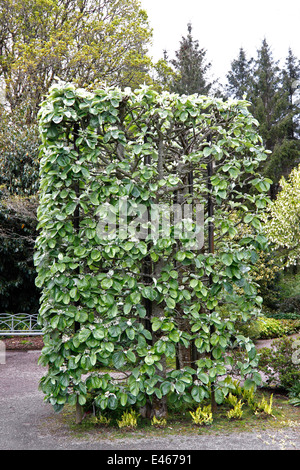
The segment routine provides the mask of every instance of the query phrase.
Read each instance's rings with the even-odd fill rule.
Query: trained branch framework
[[[40,383],[46,397],[58,410],[66,403],[85,405],[88,394],[101,409],[132,405],[150,406],[150,412],[159,416],[167,413],[167,398],[174,403],[198,403],[210,395],[212,384],[217,403],[221,403],[228,391],[228,383],[224,379],[231,361],[228,351],[240,344],[246,348],[246,360],[238,364],[250,387],[261,379],[256,371],[256,353],[251,341],[236,332],[235,320],[246,321],[257,312],[262,299],[258,297],[251,276],[251,267],[257,259],[257,251],[265,248],[266,240],[260,232],[260,213],[268,201],[266,194],[269,184],[256,171],[261,161],[268,157],[256,129],[257,124],[249,112],[245,101],[224,101],[196,95],[186,96],[164,93],[160,95],[147,86],[135,91],[112,88],[91,93],[68,84],[52,87],[39,115],[42,140],[40,176],[39,236],[36,245],[37,285],[42,288],[40,318],[45,332],[41,363],[48,367],[48,373]],[[207,228],[213,224],[214,249],[209,248]],[[100,371],[103,367],[124,372],[117,377]],[[167,362],[176,358],[177,367],[167,367]]]

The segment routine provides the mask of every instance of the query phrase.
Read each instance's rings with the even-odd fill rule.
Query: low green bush
[[[295,320],[279,319],[272,318],[264,316],[246,324],[240,325],[238,327],[239,331],[246,336],[251,338],[252,340],[263,339],[269,339],[278,338],[295,333],[300,330],[300,321]]]
[[[297,382],[288,390],[289,394],[289,399],[290,397],[289,403],[295,406],[300,406],[300,382]]]
[[[283,388],[287,391],[300,382],[300,364],[293,360],[295,353],[295,340],[290,338],[285,337],[273,341],[272,348],[263,348],[260,350],[259,365],[260,370],[263,372],[266,378],[266,384],[272,386],[276,385]]]
[[[281,312],[290,313],[296,313],[299,319],[300,319],[300,295],[295,295],[288,298],[283,299],[279,302],[278,306],[278,310]]]
[[[276,338],[284,336],[288,334],[292,334],[295,331],[293,323],[289,323],[288,321],[280,320],[272,318],[263,317],[258,319],[257,322],[258,322],[259,336],[261,339]]]
[[[271,311],[265,310],[264,313],[265,316],[269,318],[272,318],[280,320],[297,320],[299,323],[300,326],[300,315],[294,312],[287,312],[275,311]]]

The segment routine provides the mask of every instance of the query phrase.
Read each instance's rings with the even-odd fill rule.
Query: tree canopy
[[[282,265],[296,264],[300,256],[300,233],[299,229],[300,213],[300,169],[298,165],[297,169],[295,167],[287,178],[282,177],[280,181],[280,191],[275,199],[269,206],[265,216],[265,231],[268,238],[273,244],[281,261]]]
[[[227,76],[228,82],[226,88],[227,94],[239,99],[245,92],[251,104],[251,112],[258,121],[260,126],[260,131],[267,149],[272,152],[261,167],[262,173],[273,181],[271,188],[271,195],[274,200],[279,189],[279,182],[283,174],[286,178],[293,168],[298,165],[300,152],[299,135],[299,102],[295,98],[297,90],[297,84],[300,78],[300,62],[294,55],[290,48],[285,62],[281,68],[278,61],[274,59],[272,49],[265,38],[257,51],[257,57],[248,59],[244,50],[240,49],[238,58],[232,62],[231,69]]]
[[[182,94],[191,94],[195,93],[207,95],[210,90],[212,85],[209,81],[207,74],[212,64],[206,61],[206,51],[204,48],[200,48],[198,40],[193,39],[192,32],[192,26],[190,22],[188,25],[188,33],[186,37],[182,37],[179,48],[175,53],[176,58],[170,61],[176,73],[170,86],[171,91]]]
[[[6,97],[12,109],[19,106],[21,102],[27,102],[29,118],[35,116],[38,105],[55,78],[75,81],[80,85],[89,85],[96,81],[104,81],[111,85],[136,86],[145,79],[150,62],[146,54],[151,35],[146,12],[142,10],[138,0],[96,0],[92,2],[88,0],[0,0],[0,72],[6,83]]]

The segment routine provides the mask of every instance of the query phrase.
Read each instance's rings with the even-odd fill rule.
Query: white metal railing
[[[4,313],[0,313],[0,336],[30,336],[39,335],[43,334],[41,327],[38,322],[38,314],[19,313],[13,314]]]

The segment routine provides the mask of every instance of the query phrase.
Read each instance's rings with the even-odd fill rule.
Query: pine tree
[[[278,191],[280,178],[288,175],[299,162],[300,158],[299,137],[300,133],[299,124],[299,107],[300,101],[297,94],[300,77],[300,67],[299,62],[290,49],[283,70],[280,69],[279,64],[274,58],[270,47],[265,38],[257,52],[257,58],[248,60],[245,51],[241,48],[237,59],[232,62],[231,69],[227,75],[227,82],[226,89],[227,95],[241,100],[246,92],[247,98],[251,103],[250,110],[259,123],[259,132],[263,139],[265,147],[272,152],[261,168],[262,173],[273,181],[270,192],[271,197],[275,198]]]
[[[281,117],[282,125],[281,125],[284,134],[274,147],[271,157],[265,170],[266,170],[276,186],[277,190],[279,186],[279,180],[283,175],[286,179],[291,172],[300,162],[300,123],[299,119],[300,105],[300,101],[297,95],[298,91],[297,88],[300,84],[300,62],[294,55],[290,48],[283,69],[281,72],[280,82],[282,95],[284,102],[284,109]]]
[[[293,53],[290,47],[285,63],[285,67],[282,71],[282,87],[286,94],[288,102],[288,109],[287,136],[290,139],[295,139],[300,137],[300,120],[299,122],[300,95],[299,91],[300,85],[300,62]]]
[[[198,40],[194,40],[192,34],[192,26],[190,23],[187,25],[188,33],[187,37],[182,37],[180,44],[179,50],[175,52],[176,59],[172,60],[171,63],[176,71],[176,75],[171,86],[171,91],[181,94],[192,94],[196,93],[204,95],[208,94],[212,85],[207,78],[207,74],[212,64],[206,62],[206,51],[204,48],[200,48]]]
[[[225,87],[226,93],[228,97],[232,97],[238,99],[243,99],[244,95],[248,96],[251,92],[251,87],[253,86],[252,79],[252,70],[253,58],[248,60],[244,49],[240,47],[238,58],[232,61],[231,65],[231,69],[228,73],[226,77],[228,82]]]
[[[293,168],[299,163],[300,149],[299,141],[297,137],[299,124],[297,120],[297,113],[299,116],[299,107],[293,102],[296,90],[295,84],[300,76],[299,63],[290,49],[283,71],[278,67],[278,63],[273,60],[270,49],[264,39],[262,46],[258,53],[257,67],[255,73],[255,82],[253,104],[253,113],[260,123],[261,133],[265,141],[266,147],[273,152],[265,165],[263,171],[265,175],[272,179],[273,183],[271,187],[271,197],[274,199],[280,187],[279,182],[282,176],[287,177]]]
[[[286,101],[280,88],[280,69],[277,61],[274,60],[272,52],[265,38],[260,48],[257,52],[257,59],[254,66],[254,80],[252,93],[249,97],[252,103],[252,111],[255,117],[260,122],[260,131],[268,150],[273,150],[278,140],[284,136],[282,126],[282,117],[285,111]]]

